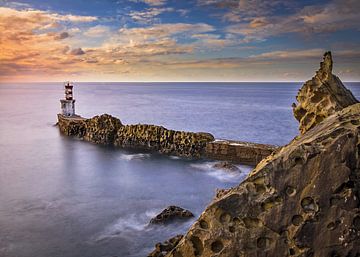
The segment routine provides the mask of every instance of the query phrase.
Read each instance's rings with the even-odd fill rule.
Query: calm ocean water
[[[151,217],[169,205],[180,205],[199,215],[213,197],[216,188],[227,188],[238,184],[249,173],[250,167],[241,166],[242,174],[232,175],[211,168],[212,163],[204,161],[192,161],[162,156],[128,152],[99,146],[62,136],[54,126],[60,106],[59,99],[63,97],[62,83],[43,83],[39,84],[0,84],[0,257],[83,257],[144,256],[153,249],[155,243],[186,231],[194,220],[165,226],[152,227],[147,225]],[[215,137],[281,145],[290,141],[297,133],[297,123],[292,116],[291,105],[302,83],[131,83],[81,83],[74,86],[77,113],[87,117],[107,113],[119,117],[123,123],[143,123],[158,124],[172,129],[211,132]],[[346,83],[356,97],[360,99],[360,83]]]

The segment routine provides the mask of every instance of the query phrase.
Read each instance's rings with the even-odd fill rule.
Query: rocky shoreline
[[[339,78],[332,74],[333,63],[331,53],[327,52],[315,76],[304,84],[297,97],[298,104],[293,104],[295,118],[300,122],[300,134],[288,144],[261,161],[243,182],[231,189],[219,190],[215,198],[188,231],[170,252],[168,248],[157,256],[177,257],[214,256],[232,257],[237,256],[301,256],[305,257],[342,256],[353,257],[360,256],[360,132],[360,105],[351,92],[344,87]]]

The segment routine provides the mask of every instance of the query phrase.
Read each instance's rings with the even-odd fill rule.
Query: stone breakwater
[[[171,130],[165,128],[161,126],[142,124],[132,125],[123,125],[120,120],[110,115],[105,114],[88,119],[83,118],[79,116],[72,117],[68,117],[58,114],[58,125],[61,132],[68,136],[73,136],[96,144],[111,145],[118,147],[145,150],[157,152],[164,154],[195,158],[205,158],[217,160],[225,160],[237,163],[241,163],[254,165],[277,149],[274,146],[222,140],[215,140],[212,134],[201,132],[197,133]]]
[[[229,161],[235,163],[239,163],[253,165],[259,163],[263,159],[268,156],[278,148],[271,145],[258,144],[246,142],[237,141],[229,140],[215,140],[215,141],[207,143],[205,150],[205,154],[206,158],[210,159],[219,160]]]
[[[204,155],[205,147],[208,142],[214,141],[214,138],[211,134],[202,132],[198,133],[179,131],[169,130],[161,126],[140,124],[136,125],[122,125],[120,120],[110,115],[105,114],[88,119],[80,117],[66,117],[60,114],[58,116],[58,125],[61,132],[68,136],[74,136],[93,143],[107,145],[111,145],[119,147],[140,149],[154,151],[165,154],[198,158]]]
[[[175,248],[166,254],[167,257],[221,256],[226,257],[243,256],[288,256],[307,257],[342,256],[353,257],[360,256],[360,105],[350,92],[345,89],[339,79],[323,80],[321,73],[331,77],[332,58],[330,53],[326,53],[322,64],[315,78],[316,84],[305,83],[297,98],[299,103],[294,108],[294,114],[300,122],[300,135],[289,143],[260,162],[244,181],[234,188],[219,190],[216,196],[186,234],[178,243]],[[342,110],[340,106],[348,106]],[[343,92],[337,96],[337,92]]]

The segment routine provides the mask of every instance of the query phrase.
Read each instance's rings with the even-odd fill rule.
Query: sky
[[[344,81],[360,81],[360,0],[354,0],[221,0],[20,0],[14,1],[0,0],[0,82],[73,81],[145,81],[303,81],[312,77],[319,64],[325,51],[332,50],[334,63],[334,73]]]

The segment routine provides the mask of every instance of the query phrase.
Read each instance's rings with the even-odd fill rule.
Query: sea
[[[60,101],[64,96],[63,83],[36,83],[12,84],[0,83],[0,257],[136,257],[145,256],[154,249],[155,244],[176,235],[185,233],[214,197],[216,189],[237,186],[254,167],[239,165],[241,172],[230,173],[213,168],[214,161],[182,159],[177,157],[129,151],[97,145],[61,135],[55,125],[60,108]],[[302,83],[75,83],[76,114],[86,117],[107,113],[120,118],[123,124],[133,124],[144,123],[161,125],[170,129],[199,132],[209,132],[219,139],[230,139],[278,145],[285,145],[298,134],[298,124],[292,114],[291,106]],[[177,205],[193,212],[196,217],[184,222],[177,222],[167,225],[149,225],[149,220],[169,205]],[[344,83],[356,96],[360,100],[360,83]]]

